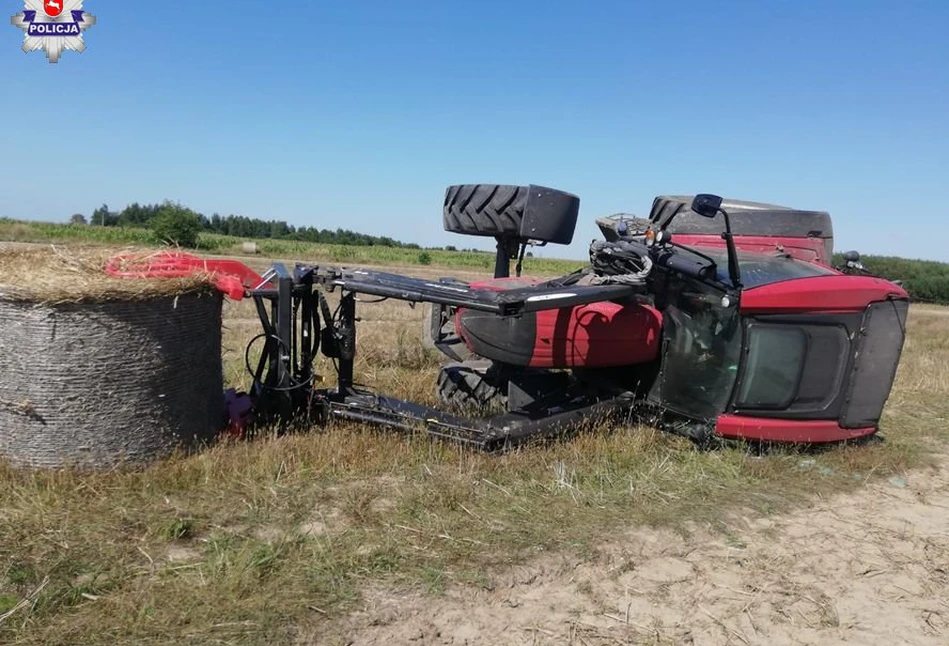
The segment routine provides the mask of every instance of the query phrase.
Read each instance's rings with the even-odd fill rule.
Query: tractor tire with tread
[[[443,403],[456,406],[474,406],[484,408],[503,405],[507,396],[507,382],[493,374],[490,362],[466,363],[453,362],[445,365],[439,373],[436,389],[438,397]]]
[[[725,200],[723,206],[729,212],[733,234],[737,236],[776,236],[833,238],[833,227],[830,214],[823,211],[800,210],[779,205],[737,200]],[[654,200],[649,219],[654,225],[662,222],[674,212],[679,213],[668,229],[671,234],[700,235],[719,235],[722,231],[722,221],[718,218],[705,218],[692,212],[689,207],[693,196],[658,196]]]
[[[566,192],[541,186],[531,185],[527,186],[492,184],[466,184],[449,186],[446,191],[443,208],[443,224],[446,231],[468,235],[565,244],[571,244],[579,208],[579,198]]]
[[[451,185],[446,192],[444,206],[444,226],[447,231],[471,235],[516,237],[520,235],[521,225],[529,193],[529,186],[483,184]]]

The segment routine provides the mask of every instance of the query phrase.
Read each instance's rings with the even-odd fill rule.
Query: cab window
[[[664,406],[691,417],[711,419],[724,411],[731,397],[737,375],[741,342],[741,328],[737,304],[732,297],[727,305],[723,302],[724,292],[693,279],[683,277],[676,280],[670,292],[664,316],[668,344],[665,350],[660,386]]]

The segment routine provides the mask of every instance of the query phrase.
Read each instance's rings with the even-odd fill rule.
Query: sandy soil
[[[568,644],[690,644],[715,646],[730,644],[881,644],[944,645],[949,643],[949,456],[941,457],[939,467],[865,486],[855,492],[826,499],[790,515],[736,521],[725,534],[698,530],[685,539],[676,534],[635,529],[621,538],[603,542],[601,558],[580,562],[546,554],[491,578],[491,590],[469,586],[449,588],[440,598],[380,589],[368,595],[364,609],[348,617],[337,634],[353,645]]]

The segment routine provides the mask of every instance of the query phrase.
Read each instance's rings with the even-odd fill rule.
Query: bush
[[[418,255],[417,259],[419,264],[426,265],[430,265],[432,261],[432,256],[426,251],[424,251]]]
[[[872,274],[890,280],[903,280],[905,288],[913,301],[949,304],[949,264],[935,261],[918,260],[895,257],[866,255],[860,260]],[[842,254],[835,254],[834,265],[838,266],[843,263]]]
[[[166,201],[151,222],[150,227],[156,239],[161,243],[177,246],[193,248],[198,247],[198,239],[201,228],[201,224],[199,216],[189,209]]]

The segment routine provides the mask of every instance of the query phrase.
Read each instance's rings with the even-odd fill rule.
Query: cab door
[[[700,420],[713,420],[726,409],[731,398],[738,372],[742,333],[737,298],[721,289],[686,276],[669,277],[663,312],[663,334],[662,357],[660,373],[649,397],[652,403],[690,418]]]

